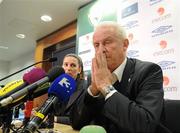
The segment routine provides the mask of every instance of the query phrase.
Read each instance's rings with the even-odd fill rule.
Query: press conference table
[[[69,125],[67,125],[56,123],[54,125],[54,130],[56,131],[60,131],[62,133],[78,133],[80,132],[76,130],[72,130],[74,129]]]
[[[43,133],[49,133],[50,130],[52,131],[53,129],[54,132],[55,133],[78,133],[80,132],[76,130],[72,130],[74,129],[69,125],[62,124],[56,123],[54,123],[54,128],[52,129],[42,129],[38,130]]]
[[[74,129],[69,125],[67,125],[56,123],[54,123],[54,128],[52,129],[40,129],[39,131],[43,133],[49,133],[47,132],[51,130],[52,131],[53,129],[54,133],[78,133],[80,132],[76,130],[72,130]],[[0,133],[2,133],[1,130]]]

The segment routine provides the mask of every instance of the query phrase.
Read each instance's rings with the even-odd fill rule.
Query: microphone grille
[[[89,125],[85,126],[80,129],[80,133],[107,133],[105,129],[101,126],[95,125]]]
[[[34,69],[30,70],[30,72],[24,74],[23,76],[23,80],[29,84],[31,84],[37,81],[46,76],[46,74],[44,70],[40,68],[35,68],[37,67],[33,68]]]
[[[50,95],[54,95],[57,96],[60,101],[67,102],[69,98],[74,92],[76,89],[76,82],[70,75],[66,74],[61,74],[60,76],[55,79],[48,90],[48,94]]]
[[[57,78],[58,76],[66,72],[64,70],[62,67],[56,66],[57,67],[53,67],[53,68],[49,70],[48,75],[50,82]]]

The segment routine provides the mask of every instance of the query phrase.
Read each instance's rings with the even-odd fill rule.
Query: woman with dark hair
[[[66,73],[72,76],[75,80],[80,79],[84,79],[84,77],[83,64],[81,59],[78,55],[74,54],[68,54],[64,57],[62,67],[64,68],[65,72]]]
[[[68,54],[64,57],[62,66],[64,69],[66,74],[68,74],[76,80],[77,84],[76,90],[70,97],[67,103],[66,101],[65,103],[60,101],[57,106],[56,104],[54,108],[55,110],[55,114],[54,121],[58,123],[69,124],[70,124],[70,120],[69,116],[72,108],[72,106],[77,100],[80,96],[84,90],[85,89],[86,89],[88,85],[88,81],[84,79],[83,64],[81,58],[75,54]]]

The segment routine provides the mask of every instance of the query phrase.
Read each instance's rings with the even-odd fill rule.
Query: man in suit
[[[93,37],[93,43],[95,50],[95,56],[92,60],[92,77],[91,84],[74,105],[71,112],[72,126],[75,129],[79,129],[84,126],[90,124],[95,124],[100,125],[104,127],[108,133],[133,132],[155,132],[160,119],[163,107],[163,85],[162,87],[163,80],[162,71],[160,67],[154,63],[141,61],[136,59],[131,59],[126,57],[127,47],[128,49],[129,42],[126,36],[125,32],[121,26],[115,22],[101,22],[95,29]]]

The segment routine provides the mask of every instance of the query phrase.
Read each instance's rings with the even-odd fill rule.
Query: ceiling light
[[[3,0],[0,0],[0,4],[1,4]]]
[[[16,38],[17,37],[21,39],[25,38],[26,36],[23,34],[16,34]]]
[[[49,22],[53,20],[52,19],[51,17],[47,15],[43,15],[42,17],[41,15],[41,20],[45,22]]]
[[[0,46],[0,49],[8,49],[8,47],[4,46]]]

